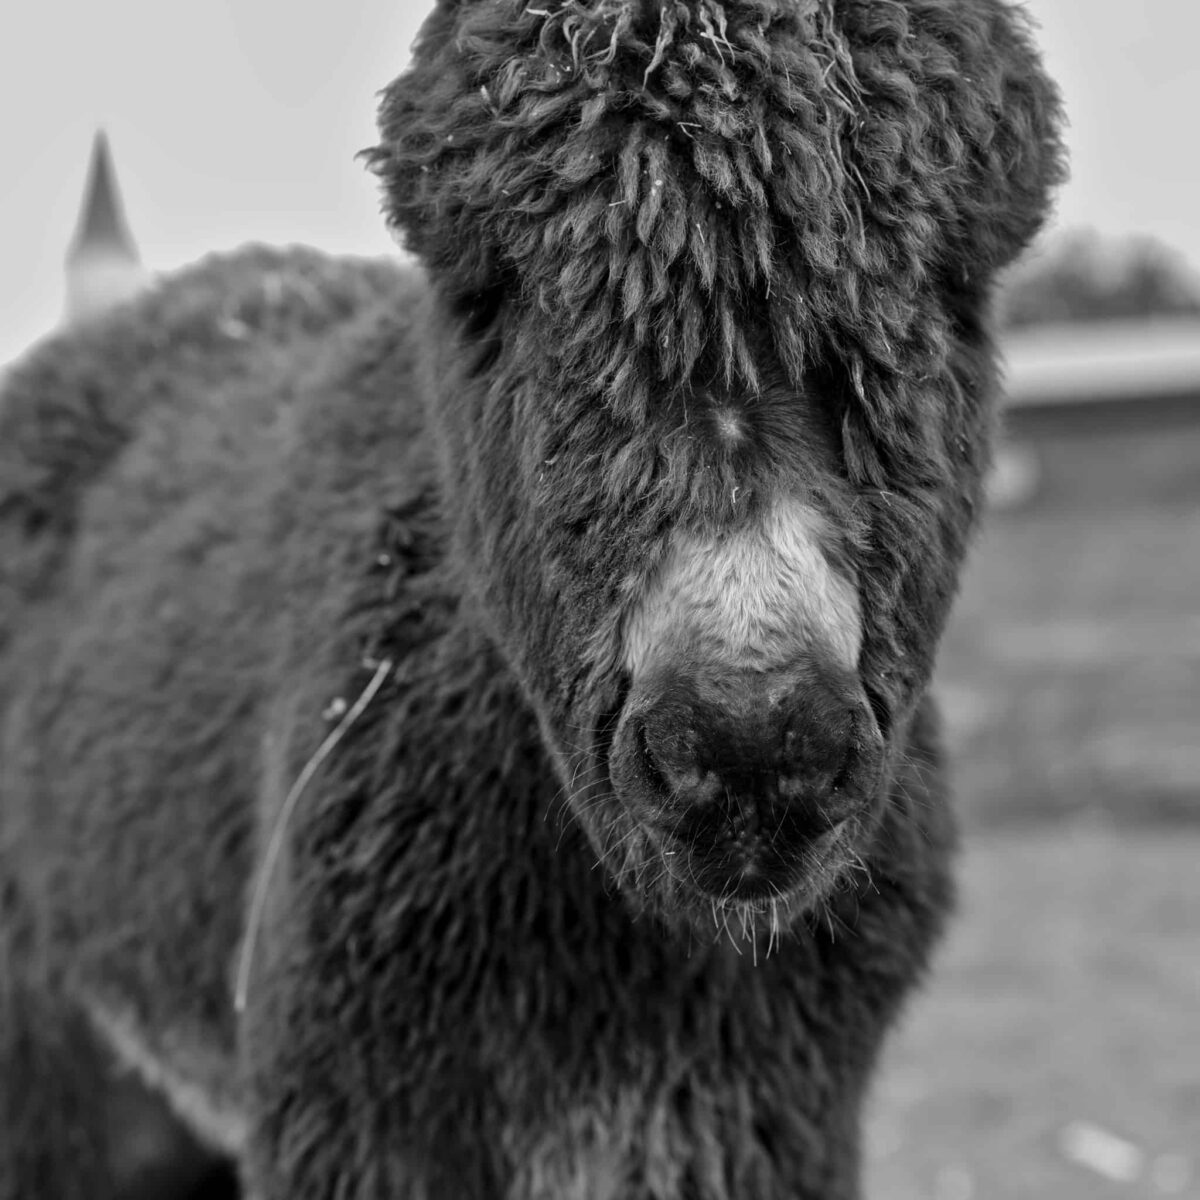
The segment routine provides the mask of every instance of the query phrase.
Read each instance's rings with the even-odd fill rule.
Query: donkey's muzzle
[[[879,787],[883,752],[880,731],[856,677],[851,672],[809,661],[771,672],[702,670],[662,673],[631,691],[613,745],[610,769],[615,789],[645,827],[661,841],[687,849],[696,883],[719,896],[785,886],[802,867],[806,851],[821,841],[827,841],[846,820],[869,807]]]

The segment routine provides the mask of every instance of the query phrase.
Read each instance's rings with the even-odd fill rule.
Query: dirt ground
[[[960,911],[931,977],[887,1049],[869,1112],[865,1196],[877,1200],[1146,1200],[1171,1196],[1200,1199],[1200,466],[1200,422],[1162,428],[1149,421],[1122,429],[1063,428],[1030,442],[1044,472],[1040,491],[1029,506],[993,514],[970,562],[940,662],[936,688],[942,700],[964,833]]]
[[[869,1110],[865,1196],[894,1200],[1093,1200],[1200,1195],[1200,831],[1133,831],[1091,823],[1034,830],[968,833],[961,869],[961,909],[926,990],[915,998],[903,1027],[888,1046]]]

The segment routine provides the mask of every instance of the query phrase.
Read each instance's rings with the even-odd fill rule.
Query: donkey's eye
[[[501,285],[497,284],[484,289],[460,294],[450,302],[450,315],[459,321],[461,330],[468,348],[470,374],[477,377],[488,371],[495,365],[501,350],[500,318],[503,310],[505,291]]]
[[[500,284],[488,288],[463,294],[455,298],[452,304],[452,310],[462,323],[463,332],[471,336],[478,336],[487,332],[494,326],[502,308],[504,292]]]

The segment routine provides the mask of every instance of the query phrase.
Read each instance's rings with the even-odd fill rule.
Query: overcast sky
[[[130,220],[147,266],[160,271],[245,240],[304,241],[335,251],[390,253],[372,181],[352,156],[373,140],[374,93],[402,69],[427,0],[100,0],[44,0],[36,4],[8,5],[0,28],[0,363],[54,325],[62,305],[62,258],[77,214],[90,142],[96,125],[107,127]],[[1074,178],[1059,204],[1060,221],[1108,231],[1155,233],[1200,265],[1200,172],[1193,128],[1200,105],[1200,0],[1031,0],[1049,65],[1067,94]]]

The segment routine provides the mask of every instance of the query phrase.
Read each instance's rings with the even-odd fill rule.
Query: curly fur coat
[[[387,211],[424,271],[257,250],[200,265],[122,312],[42,345],[8,379],[0,422],[0,1197],[118,1195],[122,1185],[102,1100],[114,1062],[135,1069],[207,1143],[236,1158],[250,1196],[443,1200],[843,1200],[858,1194],[859,1108],[882,1037],[925,964],[948,907],[952,831],[927,683],[960,564],[978,512],[998,383],[987,314],[993,278],[1037,230],[1060,172],[1059,105],[1017,9],[987,0],[440,0],[418,40],[413,65],[385,92],[371,166],[383,182]],[[741,931],[686,899],[604,780],[605,724],[623,706],[622,631],[676,529],[714,537],[758,521],[780,493],[802,494],[830,533],[862,618],[857,673],[887,751],[882,780],[815,902],[794,905],[765,955],[749,907]],[[279,823],[289,789],[382,662],[381,687]],[[252,896],[274,830],[285,837],[252,928],[244,1012],[232,996]]]

